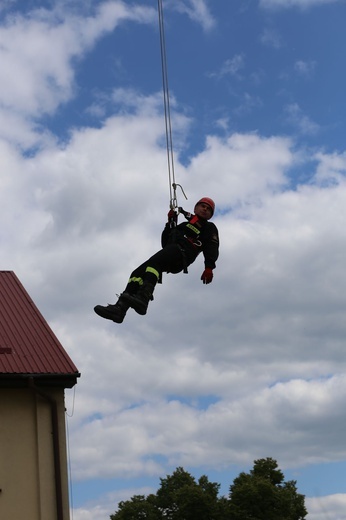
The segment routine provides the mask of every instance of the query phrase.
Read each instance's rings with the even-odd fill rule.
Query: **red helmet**
[[[195,207],[199,204],[204,203],[208,205],[211,208],[212,212],[212,216],[214,213],[215,209],[215,205],[214,201],[210,198],[206,197],[202,197],[196,204]]]

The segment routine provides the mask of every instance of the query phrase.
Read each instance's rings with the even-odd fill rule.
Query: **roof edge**
[[[56,375],[52,374],[0,374],[0,388],[24,388],[29,386],[29,381],[34,380],[36,386],[41,387],[73,388],[77,383],[77,379],[82,375],[78,372],[74,374],[60,374]]]

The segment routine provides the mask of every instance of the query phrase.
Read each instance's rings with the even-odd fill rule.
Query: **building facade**
[[[66,388],[72,388],[80,375],[77,369],[18,279],[12,271],[0,271],[0,518],[6,520],[69,520],[69,493],[67,461],[64,394]]]

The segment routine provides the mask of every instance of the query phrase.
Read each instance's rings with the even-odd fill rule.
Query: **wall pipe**
[[[57,520],[64,520],[63,513],[63,503],[62,482],[62,478],[60,454],[59,429],[58,408],[56,400],[51,396],[43,391],[35,385],[34,377],[29,377],[29,387],[38,395],[43,399],[49,402],[51,410],[52,431],[53,445],[54,468],[55,482],[56,502]]]

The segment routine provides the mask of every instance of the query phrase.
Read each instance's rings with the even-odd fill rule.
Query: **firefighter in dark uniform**
[[[162,249],[133,271],[125,289],[115,304],[106,306],[97,305],[93,310],[100,316],[118,323],[122,323],[127,311],[131,306],[138,314],[145,315],[148,307],[149,301],[153,299],[153,294],[156,284],[161,281],[163,272],[172,273],[187,272],[187,267],[194,262],[198,255],[203,252],[205,269],[200,277],[204,284],[212,283],[213,273],[219,253],[219,237],[217,228],[214,223],[208,222],[215,212],[215,204],[212,199],[205,197],[196,202],[193,215],[179,208],[188,221],[176,225],[177,214],[172,210],[168,214],[168,221],[161,236]]]

